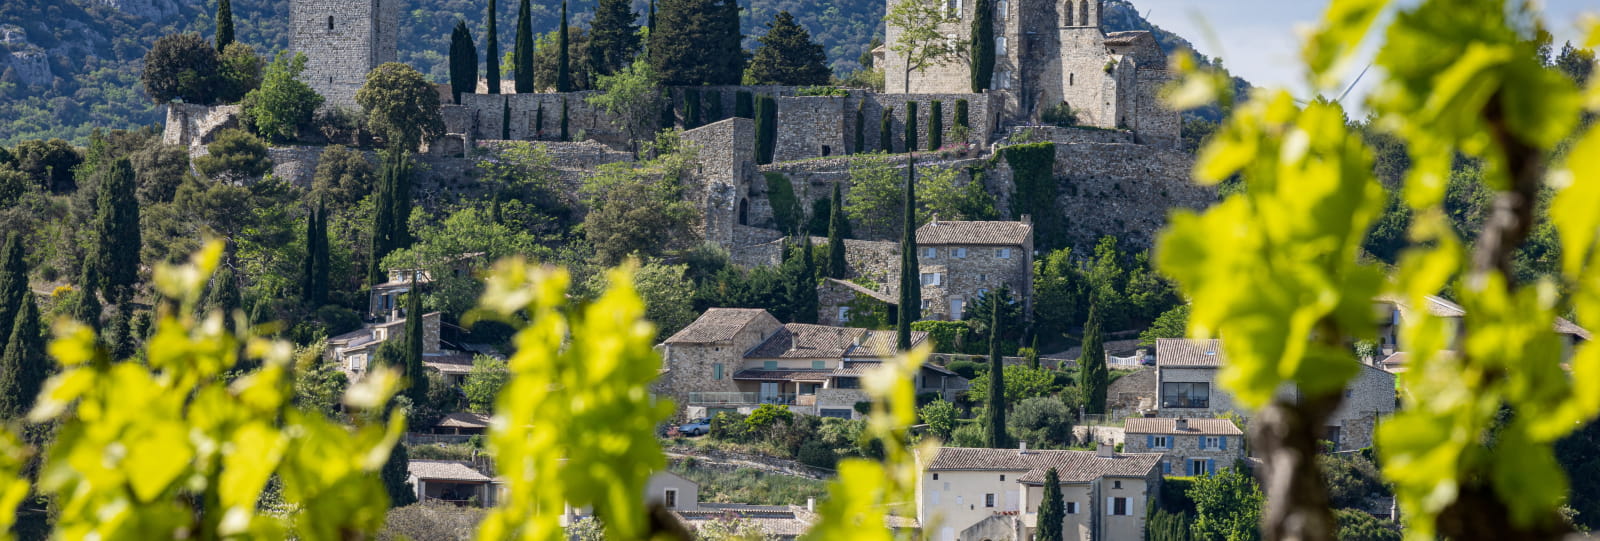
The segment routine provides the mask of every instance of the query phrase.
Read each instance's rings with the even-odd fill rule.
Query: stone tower
[[[325,98],[325,106],[356,108],[355,95],[369,71],[381,64],[396,61],[399,0],[290,0],[290,50],[307,56],[306,68],[300,77]]]

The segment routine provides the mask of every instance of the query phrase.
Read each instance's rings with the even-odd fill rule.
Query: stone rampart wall
[[[210,143],[218,132],[224,129],[239,127],[238,118],[240,107],[236,105],[227,105],[211,106],[181,103],[168,103],[162,140],[165,145],[199,146]]]
[[[507,134],[512,140],[559,140],[562,107],[565,102],[568,113],[568,139],[593,139],[623,150],[629,147],[627,131],[613,122],[613,118],[600,109],[591,106],[584,100],[596,91],[564,93],[494,94],[463,94],[459,106],[443,106],[445,111],[458,107],[460,111],[451,111],[445,115],[447,132],[468,134],[471,139],[504,139]],[[501,129],[505,124],[507,107],[510,111],[509,134]],[[641,127],[635,130],[642,135],[652,131]],[[539,111],[543,110],[541,124]]]
[[[1092,247],[1100,236],[1117,235],[1124,245],[1136,248],[1150,246],[1154,233],[1163,227],[1172,208],[1201,209],[1216,201],[1215,189],[1197,185],[1188,180],[1193,158],[1181,152],[1143,145],[1088,143],[1056,145],[1055,175],[1059,184],[1057,208],[1065,218],[1071,236],[1066,244],[1078,247]]]
[[[1046,141],[1058,144],[1091,143],[1114,143],[1131,144],[1135,142],[1135,134],[1129,130],[1125,130],[1079,127],[1062,127],[1050,125],[1019,125],[1010,127],[1006,132],[1006,138],[1025,138],[1030,141]]]

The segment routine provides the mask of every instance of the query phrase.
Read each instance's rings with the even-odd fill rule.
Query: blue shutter
[[[1215,461],[1211,459],[1208,459],[1206,465],[1207,473],[1214,474],[1216,473],[1215,465]]]
[[[1186,469],[1185,467],[1186,475],[1191,476],[1196,476],[1195,467],[1195,462],[1191,460],[1185,460]]]
[[[1219,438],[1219,450],[1227,450],[1226,442],[1227,438],[1224,436]]]
[[[1147,435],[1147,448],[1151,449],[1155,448],[1154,441],[1154,435]]]
[[[1198,439],[1199,446],[1198,448],[1202,450],[1206,449],[1206,436],[1199,436]]]

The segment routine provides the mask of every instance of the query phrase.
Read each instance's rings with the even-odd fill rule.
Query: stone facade
[[[1063,539],[1088,541],[1101,540],[1143,539],[1146,511],[1161,482],[1158,465],[1161,456],[1154,454],[1114,453],[1105,445],[1098,451],[1074,451],[1010,449],[973,450],[952,448],[938,449],[933,457],[919,456],[923,471],[919,474],[916,491],[917,519],[929,529],[923,533],[931,540],[1032,540],[1039,518],[1038,507],[1043,498],[1045,469],[1057,468],[1065,507]],[[951,453],[973,456],[962,465],[946,457]]]
[[[1026,222],[952,222],[936,220],[918,229],[918,266],[923,278],[922,293],[924,317],[931,319],[963,320],[965,309],[982,296],[1003,286],[1009,288],[1014,298],[1023,304],[1025,313],[1031,311],[1032,294],[1033,248],[1032,225]],[[1012,240],[1001,241],[980,233],[983,228],[1022,231],[1019,242]],[[960,228],[964,233],[939,235],[940,240],[928,240],[941,228]],[[972,233],[970,238],[950,238],[963,236]]]
[[[168,103],[162,139],[163,144],[193,147],[209,144],[221,130],[239,127],[238,118],[240,107],[236,105],[211,106],[181,103]]]
[[[1124,451],[1131,453],[1144,453],[1151,452],[1163,454],[1161,470],[1164,475],[1187,476],[1218,472],[1245,458],[1243,431],[1225,419],[1157,419],[1129,418],[1124,431]]]
[[[724,247],[733,247],[735,225],[750,225],[751,189],[755,172],[754,121],[742,118],[731,118],[710,125],[683,132],[682,141],[697,147],[698,168],[696,175],[699,185],[694,196],[703,212],[703,239]]]
[[[776,99],[778,135],[775,142],[774,161],[778,162],[843,154],[848,154],[845,105],[848,100],[844,97],[813,97],[781,97]]]
[[[1156,405],[1155,398],[1157,385],[1155,371],[1147,367],[1121,376],[1114,381],[1108,386],[1107,399],[1107,409],[1112,412],[1120,412],[1123,416],[1144,410],[1154,410]]]
[[[397,47],[399,0],[291,0],[290,5],[290,51],[307,55],[307,65],[300,78],[325,98],[325,106],[356,108],[355,95],[364,82],[369,71],[386,62],[395,62],[397,55]]]
[[[602,110],[589,105],[586,100],[594,91],[562,93],[490,94],[462,94],[460,105],[445,105],[440,108],[446,122],[446,133],[464,134],[470,140],[498,140],[507,135],[513,140],[529,141],[534,140],[553,141],[560,139],[560,123],[563,104],[567,107],[568,125],[568,138],[576,140],[595,140],[619,149],[630,149],[630,140],[627,129]],[[637,126],[634,131],[642,137],[648,137],[652,130]],[[509,108],[509,129],[504,131],[506,116]]]

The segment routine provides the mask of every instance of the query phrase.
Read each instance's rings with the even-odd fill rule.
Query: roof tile
[[[1243,435],[1242,431],[1230,420],[1218,418],[1193,418],[1185,419],[1187,428],[1183,430],[1176,429],[1176,418],[1146,418],[1139,417],[1125,419],[1125,433],[1134,434],[1176,434],[1199,435]]]
[[[704,313],[692,323],[665,341],[668,344],[702,344],[730,341],[737,333],[754,320],[762,316],[772,317],[761,309],[719,308],[712,308]]]
[[[1186,339],[1157,339],[1156,344],[1156,352],[1157,366],[1194,367],[1217,367],[1226,361],[1226,356],[1221,346],[1221,340],[1215,339],[1196,340]]]
[[[917,244],[929,246],[938,245],[977,245],[1024,246],[1033,233],[1032,223],[1016,221],[932,221],[916,230]]]
[[[1086,482],[1106,476],[1127,477],[1144,477],[1150,475],[1162,457],[1160,453],[1117,453],[1109,458],[1101,458],[1093,451],[1051,450],[1033,450],[943,447],[938,449],[926,469],[930,471],[1028,471],[1017,481],[1036,484],[1041,481],[1049,468],[1055,468],[1062,482]]]

